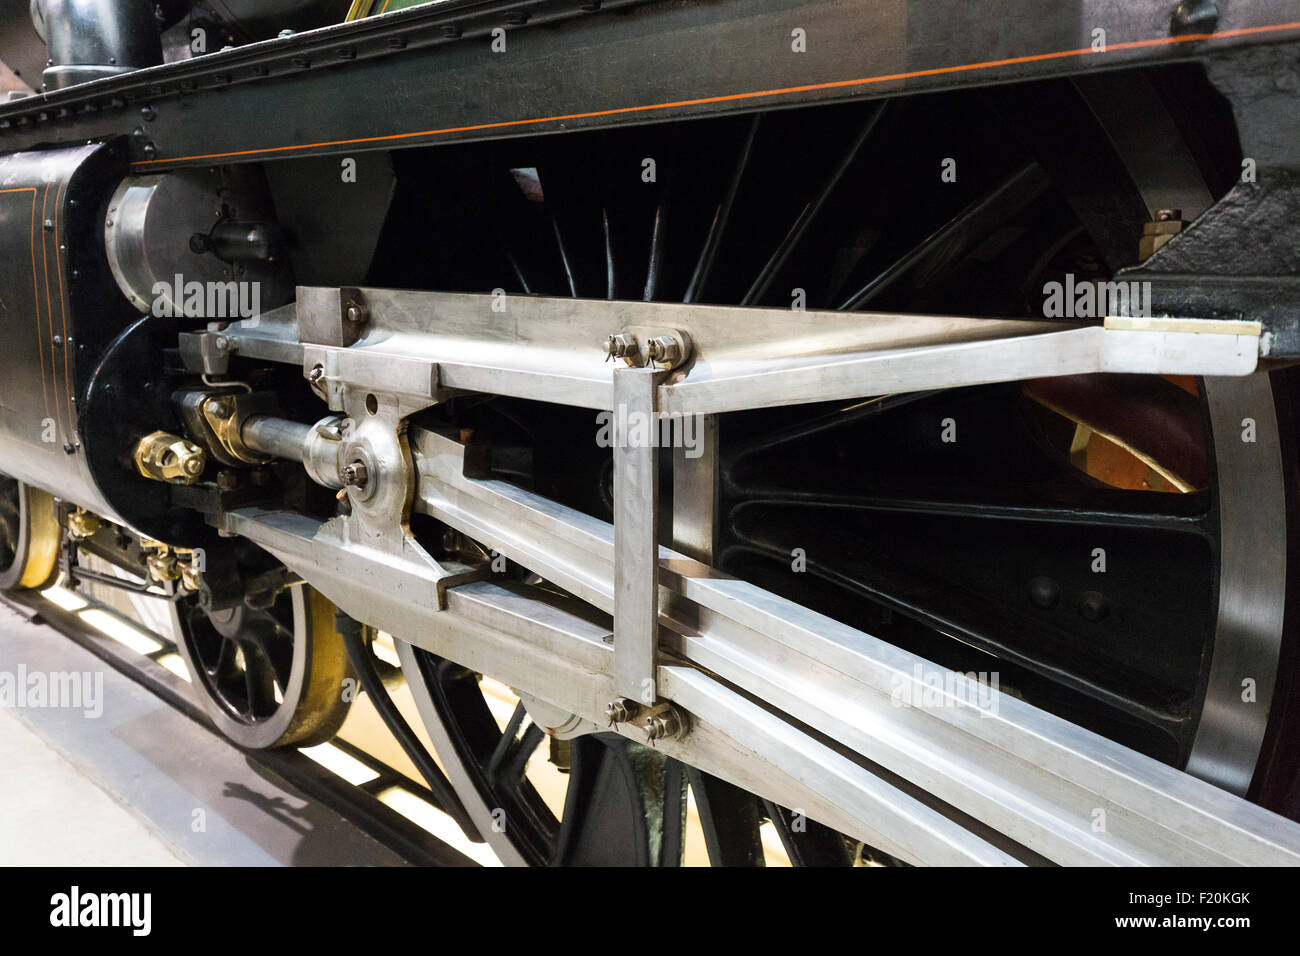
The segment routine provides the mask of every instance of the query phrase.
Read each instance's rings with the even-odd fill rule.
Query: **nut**
[[[607,337],[605,344],[607,355],[612,358],[635,358],[639,352],[639,344],[636,336],[629,333],[617,333]]]
[[[343,467],[341,476],[344,486],[364,487],[368,481],[368,469],[364,462],[358,459]]]
[[[679,739],[685,735],[688,725],[686,718],[682,712],[675,706],[669,704],[657,706],[643,721],[642,727],[646,734],[646,743],[652,743],[657,740],[670,739]]]
[[[628,698],[618,698],[606,704],[605,715],[610,726],[614,726],[634,720],[640,709],[640,704]]]
[[[647,352],[651,363],[657,363],[667,366],[672,366],[680,362],[682,358],[682,349],[680,343],[671,336],[664,335],[652,338],[647,345]]]

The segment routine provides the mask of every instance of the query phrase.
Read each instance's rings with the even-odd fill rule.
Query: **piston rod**
[[[345,483],[343,463],[339,461],[343,446],[341,416],[330,415],[311,426],[272,415],[252,414],[239,425],[239,440],[250,450],[262,455],[302,463],[312,481],[334,490],[341,489]]]

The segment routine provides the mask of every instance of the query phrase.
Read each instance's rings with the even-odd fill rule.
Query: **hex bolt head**
[[[671,336],[664,335],[652,338],[647,344],[648,357],[651,361],[666,365],[674,365],[682,360],[682,350],[678,341]]]
[[[646,742],[651,743],[656,740],[675,739],[683,736],[686,729],[686,723],[684,718],[676,707],[669,706],[647,717],[644,721],[642,726],[646,734]]]
[[[346,320],[351,323],[358,324],[364,324],[368,319],[368,313],[363,307],[356,303],[349,304],[345,312]]]
[[[368,481],[368,470],[364,462],[358,459],[343,467],[341,476],[344,486],[363,487]]]
[[[636,336],[629,333],[617,333],[607,337],[605,344],[605,349],[608,356],[614,358],[625,358],[636,355],[639,350],[639,344]]]
[[[614,726],[634,720],[641,707],[637,702],[627,698],[618,698],[606,704],[605,715],[609,725]]]

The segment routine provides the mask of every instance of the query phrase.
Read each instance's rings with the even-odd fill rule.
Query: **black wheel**
[[[52,495],[5,475],[0,475],[0,592],[24,589],[40,589],[49,585],[57,578],[61,531]]]
[[[335,629],[333,605],[306,584],[294,584],[269,598],[256,592],[229,607],[213,610],[197,595],[187,595],[173,604],[173,623],[179,651],[191,675],[192,685],[206,712],[225,736],[248,749],[312,745],[331,739],[345,720],[348,707],[344,682],[352,673],[341,637]],[[267,573],[264,559],[246,570]]]
[[[723,416],[720,568],[958,671],[997,674],[1003,690],[1241,794],[1248,791],[1261,752],[1277,670],[1286,600],[1287,502],[1293,495],[1287,383],[1260,375],[1234,381],[1102,376],[998,385]],[[1041,317],[1047,282],[1104,280],[1135,262],[1151,184],[1137,181],[1124,161],[1125,131],[1103,126],[1075,84],[1053,81],[1005,90],[948,94],[605,133],[431,150],[422,183],[462,182],[456,195],[407,182],[403,214],[443,222],[432,260],[391,248],[372,284],[599,298],[735,304],[796,308]],[[669,863],[686,774],[601,733],[571,741],[574,804],[548,817],[517,773],[541,739],[520,712],[503,728],[486,716],[476,678],[454,664],[408,648],[404,667],[453,783],[515,825],[493,840],[511,860],[538,864],[616,858],[627,863]],[[500,475],[610,521],[609,452],[593,446],[584,413],[507,399],[448,408],[446,415],[502,451]],[[1200,139],[1232,143],[1231,121],[1195,67],[1114,79],[1144,84],[1173,154],[1191,152],[1177,134],[1187,96],[1202,104]],[[753,861],[755,822],[788,814],[702,778],[719,861]],[[1223,192],[1238,156],[1201,156],[1157,168],[1207,171],[1199,183],[1161,182],[1166,192]],[[843,855],[845,840],[820,830],[790,857],[815,864]],[[1247,716],[1233,705],[1233,666],[1247,666],[1265,701]],[[658,183],[644,188],[637,177],[644,156],[657,158]],[[956,182],[940,179],[945,160],[955,159]]]
[[[710,865],[763,865],[766,859],[760,827],[770,820],[786,857],[798,865],[849,865],[858,848],[837,833],[615,733],[595,732],[552,743],[529,715],[526,704],[507,690],[452,662],[399,642],[403,667],[428,733],[453,785],[499,858],[509,864],[572,866],[678,866],[685,860],[689,790]],[[561,795],[536,782],[535,770],[545,765],[566,775]]]

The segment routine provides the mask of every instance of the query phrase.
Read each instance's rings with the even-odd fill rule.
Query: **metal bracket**
[[[656,701],[656,651],[658,640],[658,559],[659,465],[657,399],[660,373],[652,369],[621,367],[614,371],[614,413],[613,417],[615,585],[614,590],[614,689],[617,694],[648,705]]]
[[[299,341],[303,343],[339,347],[350,347],[359,339],[369,319],[369,311],[361,290],[353,287],[334,288],[299,286],[297,290],[297,309]]]
[[[178,335],[180,357],[187,370],[194,373],[212,376],[225,375],[228,370],[230,354],[237,348],[236,343],[226,333],[209,329],[202,332],[183,332]]]

